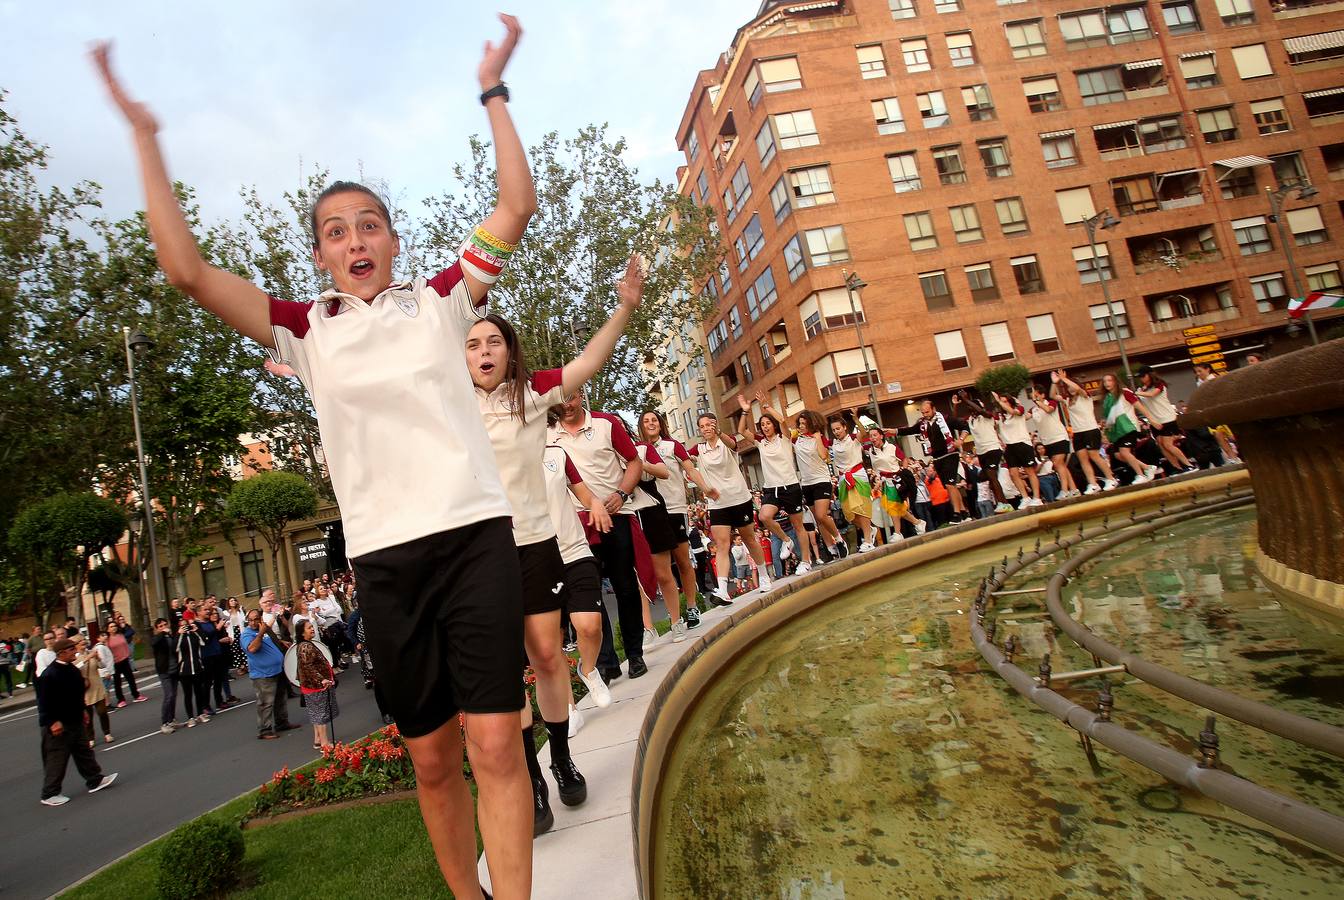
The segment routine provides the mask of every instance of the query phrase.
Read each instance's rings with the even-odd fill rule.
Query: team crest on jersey
[[[400,295],[394,295],[394,301],[404,314],[411,318],[415,318],[418,314],[419,308],[418,302],[414,296]]]
[[[544,465],[550,472],[554,473],[558,471],[558,465],[552,460],[544,460]]]

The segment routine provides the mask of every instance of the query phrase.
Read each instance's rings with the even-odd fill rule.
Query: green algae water
[[[1101,746],[1090,759],[1074,732],[1018,695],[983,665],[969,638],[966,615],[979,577],[1019,543],[969,552],[868,586],[790,624],[756,645],[706,691],[674,748],[657,809],[652,885],[657,897],[755,897],[794,900],[884,897],[1338,897],[1344,895],[1344,865],[1320,851],[1161,778]],[[1109,639],[1185,674],[1328,721],[1340,721],[1344,644],[1338,634],[1286,611],[1255,576],[1253,512],[1205,517],[1124,547],[1079,577],[1066,594],[1078,617]],[[1234,722],[1219,722],[1224,769],[1344,815],[1344,764]],[[1115,721],[1194,756],[1204,712],[1131,680],[1114,680]],[[1025,646],[1017,661],[1031,672],[1047,650],[1057,671],[1090,667],[1092,659],[1056,636],[1036,594],[1000,599],[999,638],[1014,632]],[[1008,588],[1039,585],[1058,563],[1043,562],[1021,573]],[[1060,689],[1077,703],[1093,705],[1098,681]]]

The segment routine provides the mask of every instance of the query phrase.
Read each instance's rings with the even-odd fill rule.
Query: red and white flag
[[[1304,298],[1290,300],[1288,311],[1291,318],[1300,318],[1306,312],[1313,312],[1331,308],[1344,307],[1344,294],[1330,293],[1316,291],[1310,293]]]

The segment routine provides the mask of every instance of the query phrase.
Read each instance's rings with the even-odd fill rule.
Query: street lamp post
[[[1306,294],[1298,273],[1292,249],[1292,242],[1285,231],[1282,212],[1283,201],[1289,194],[1296,193],[1296,199],[1304,200],[1313,197],[1319,192],[1315,187],[1309,184],[1275,188],[1266,187],[1271,206],[1271,218],[1274,222],[1283,248],[1296,295],[1305,302]],[[1318,344],[1318,338],[1310,310],[1303,310],[1312,344]]]
[[[864,343],[861,318],[855,302],[855,293],[868,286],[855,272],[849,272],[845,279],[845,284],[865,372],[865,378],[868,382],[871,403],[877,423],[879,428],[883,428],[883,418],[877,397],[876,388],[876,383],[871,376],[876,369],[876,360],[869,366],[866,348]]]
[[[143,552],[138,541],[144,526],[144,520],[141,512],[137,511],[131,514],[129,518],[130,547],[135,555],[135,569],[142,608],[148,622],[153,622],[150,613],[149,601],[144,578]]]
[[[139,330],[132,333],[129,327],[123,327],[123,333],[128,372],[141,487],[141,498],[146,534],[149,545],[156,599],[162,613],[166,616],[166,602],[161,570],[159,564],[142,434],[138,408],[138,395],[135,374],[135,354],[151,350],[155,343]]]
[[[1087,234],[1092,256],[1102,287],[1109,323],[1114,333],[1120,355],[1126,381],[1132,389],[1134,382],[1127,355],[1122,332],[1122,325],[1117,320],[1108,285],[1109,279],[1099,263],[1095,233],[1098,227],[1105,230],[1118,226],[1121,222],[1109,213],[1107,208],[1092,216],[1081,220]],[[1126,324],[1128,319],[1126,311]]]

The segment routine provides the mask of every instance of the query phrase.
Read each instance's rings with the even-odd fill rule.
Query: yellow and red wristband
[[[503,268],[517,248],[517,244],[510,243],[492,235],[482,227],[478,226],[463,244],[459,250],[460,263],[465,271],[484,284],[493,284],[498,278]]]

